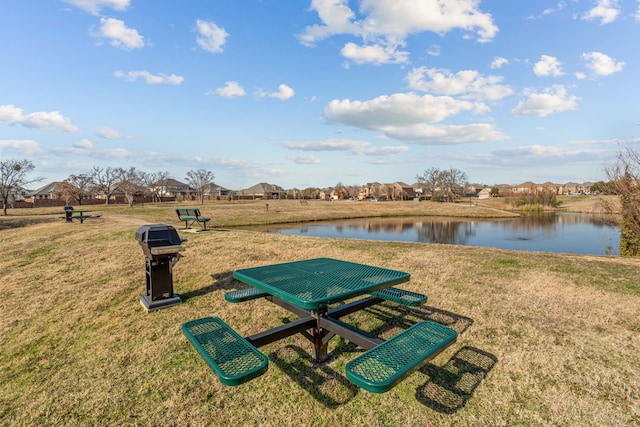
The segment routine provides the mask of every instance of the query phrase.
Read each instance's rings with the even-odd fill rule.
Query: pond
[[[250,228],[271,233],[320,237],[449,244],[490,247],[506,249],[563,253],[603,255],[618,255],[620,239],[620,228],[611,222],[607,216],[601,215],[570,213],[549,213],[510,219],[493,219],[487,220],[477,219],[433,217],[375,218],[292,224],[283,224]]]

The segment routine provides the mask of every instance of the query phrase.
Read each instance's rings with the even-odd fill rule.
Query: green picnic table
[[[80,209],[76,209],[72,207],[68,207],[70,208],[65,208],[65,216],[60,218],[66,219],[67,222],[72,222],[72,219],[76,219],[83,223],[85,219],[96,218],[102,217],[99,215],[89,215],[93,210]]]
[[[410,273],[330,258],[318,258],[235,270],[234,278],[252,287],[231,292],[224,296],[229,302],[238,302],[258,298],[263,298],[297,315],[299,319],[247,337],[243,339],[219,318],[210,317],[185,323],[181,329],[225,385],[236,385],[263,374],[267,369],[268,359],[256,349],[295,334],[300,333],[312,343],[314,359],[321,364],[329,359],[328,344],[333,337],[338,335],[367,350],[346,365],[346,377],[358,386],[375,393],[388,391],[405,377],[456,340],[456,331],[433,322],[420,322],[387,341],[340,320],[344,316],[388,300],[415,306],[415,301],[426,301],[426,296],[392,287],[410,280]],[[348,303],[343,302],[361,296],[365,297]]]

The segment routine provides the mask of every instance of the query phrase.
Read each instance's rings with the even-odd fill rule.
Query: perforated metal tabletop
[[[276,297],[288,302],[298,307],[311,310],[326,307],[331,304],[408,281],[411,275],[405,272],[329,258],[319,258],[314,259],[235,270],[233,274],[233,278],[261,289]]]

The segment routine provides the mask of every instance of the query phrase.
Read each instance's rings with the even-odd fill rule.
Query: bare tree
[[[89,197],[90,189],[93,185],[93,181],[91,175],[87,174],[74,175],[72,174],[59,185],[55,190],[60,192],[62,197],[64,197],[67,204],[73,199],[78,205],[82,205],[82,200]]]
[[[3,204],[3,215],[7,216],[7,208],[10,197],[14,195],[15,192],[25,188],[28,185],[35,182],[41,181],[45,178],[40,177],[33,179],[28,179],[27,176],[36,168],[31,161],[25,159],[17,160],[9,159],[7,160],[0,161],[0,194]]]
[[[451,168],[448,170],[443,171],[441,186],[442,194],[446,200],[450,202],[455,200],[457,197],[461,197],[464,193],[464,187],[467,182],[467,174],[457,169]]]
[[[129,169],[118,168],[117,170],[120,180],[117,185],[118,190],[123,191],[129,207],[133,207],[134,199],[136,194],[144,193],[145,190],[143,184],[141,177],[141,173],[134,167],[130,167]]]
[[[204,194],[206,189],[212,182],[215,176],[212,172],[204,169],[200,169],[196,170],[191,170],[187,172],[186,177],[187,182],[191,187],[195,189],[198,196],[201,204],[204,204]]]
[[[121,179],[119,170],[117,168],[109,167],[104,168],[95,166],[90,173],[90,175],[95,189],[106,196],[105,204],[109,204],[110,199],[116,189],[115,185]]]
[[[154,201],[162,202],[162,195],[166,187],[168,181],[170,177],[170,173],[167,171],[154,172],[156,173],[139,172],[140,176],[139,177],[142,184],[152,195]]]
[[[457,169],[452,168],[448,170],[442,170],[432,167],[424,171],[423,175],[417,175],[416,178],[424,187],[424,191],[431,193],[431,198],[439,200],[453,201],[457,197],[462,195],[464,191],[464,187],[467,182],[467,175],[463,172]]]
[[[424,171],[423,175],[416,175],[416,180],[422,185],[423,189],[423,193],[426,197],[427,193],[431,198],[434,198],[440,182],[442,172],[438,168],[432,167]]]
[[[614,193],[620,196],[622,220],[619,254],[623,256],[636,256],[640,255],[640,154],[638,147],[629,145],[621,145],[616,161],[605,168],[606,173],[610,181],[610,187]]]

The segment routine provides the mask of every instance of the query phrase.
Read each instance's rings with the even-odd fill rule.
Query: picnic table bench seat
[[[390,287],[373,292],[369,295],[382,299],[398,303],[409,306],[417,306],[421,305],[429,298],[425,295],[393,287]]]
[[[82,220],[90,218],[98,218],[102,216],[100,215],[72,215],[72,218]]]
[[[261,298],[270,294],[260,289],[253,287],[246,288],[240,289],[228,292],[224,294],[225,300],[232,303],[238,303],[255,299]]]
[[[229,386],[234,386],[242,384],[265,373],[268,368],[268,358],[221,319],[217,317],[207,317],[186,322],[182,326],[182,331],[210,367],[219,378],[222,384]]]
[[[211,218],[202,217],[200,212],[198,208],[176,208],[176,213],[180,221],[185,221],[185,229],[190,229],[192,224],[198,223],[203,230],[206,230],[206,224]]]
[[[388,391],[404,378],[414,371],[422,366],[458,339],[457,332],[449,327],[430,321],[424,321],[416,324],[395,336],[360,355],[346,364],[346,375],[348,380],[359,387],[373,393],[383,393]]]

